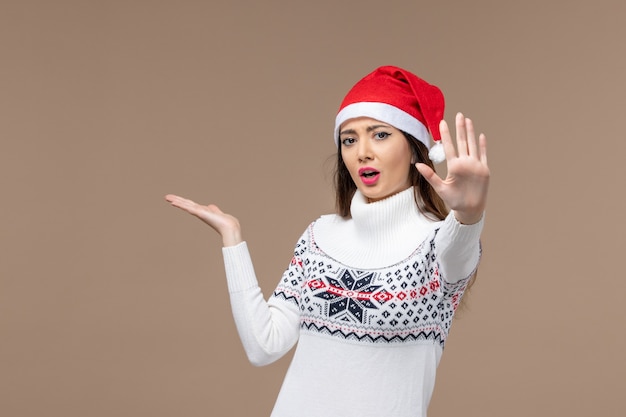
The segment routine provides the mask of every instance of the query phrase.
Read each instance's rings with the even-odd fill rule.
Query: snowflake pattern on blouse
[[[313,223],[297,244],[291,261],[272,297],[294,303],[300,310],[301,332],[309,332],[367,343],[400,343],[426,341],[436,341],[443,348],[451,325],[452,319],[471,275],[455,283],[448,283],[440,276],[435,247],[436,229],[407,259],[387,267],[363,270],[352,268],[335,260],[322,251],[313,240]]]

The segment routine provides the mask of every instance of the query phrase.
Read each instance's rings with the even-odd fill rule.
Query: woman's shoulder
[[[325,236],[329,234],[336,236],[346,230],[346,228],[350,226],[351,219],[342,217],[337,214],[323,214],[309,223],[299,239],[299,243],[307,245],[311,243],[317,247],[317,238],[321,236]]]
[[[334,226],[345,223],[347,220],[336,214],[323,214],[318,217],[314,219],[309,223],[301,234],[302,238],[303,238],[311,234],[313,230],[317,229],[319,227]]]
[[[331,214],[324,214],[320,216],[312,222],[311,221],[310,227],[314,227],[315,225],[338,224],[344,224],[350,221],[350,218],[344,218],[337,214],[333,213]]]
[[[313,233],[320,233],[322,232],[335,234],[333,233],[339,232],[340,233],[343,228],[348,227],[352,222],[352,218],[345,218],[337,214],[324,214],[319,217],[312,222],[310,224],[308,229]]]

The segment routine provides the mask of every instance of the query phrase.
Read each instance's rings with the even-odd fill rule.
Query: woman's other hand
[[[482,134],[476,139],[473,123],[459,112],[456,116],[456,135],[457,149],[455,150],[447,123],[443,119],[440,124],[441,141],[444,148],[447,164],[447,175],[445,179],[441,179],[427,164],[417,163],[416,166],[421,175],[427,180],[450,209],[454,210],[454,214],[457,220],[464,224],[474,224],[480,220],[485,210],[490,173],[487,163],[487,152],[486,137]]]
[[[216,206],[212,204],[206,205],[207,206],[198,204],[193,201],[176,195],[169,194],[164,197],[172,206],[179,208],[195,216],[210,226],[221,235],[224,246],[235,246],[243,241],[240,224],[238,220],[234,216],[224,213]]]

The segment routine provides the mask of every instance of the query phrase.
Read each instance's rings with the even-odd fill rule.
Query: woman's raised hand
[[[454,214],[458,221],[464,224],[474,224],[480,220],[485,209],[486,204],[490,173],[487,163],[487,148],[485,135],[481,134],[476,141],[473,123],[459,112],[456,116],[456,139],[457,149],[455,150],[447,123],[442,120],[440,124],[441,142],[444,148],[447,164],[447,175],[445,179],[440,178],[428,165],[420,163],[416,164],[417,169],[432,186],[450,209],[454,210]]]
[[[222,238],[224,246],[233,246],[243,242],[239,221],[234,216],[224,213],[216,206],[211,204],[206,206],[198,204],[193,201],[176,195],[169,194],[164,197],[171,205],[179,208],[195,216],[210,226],[220,234]]]

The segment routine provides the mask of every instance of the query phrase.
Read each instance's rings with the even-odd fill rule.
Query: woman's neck
[[[315,240],[320,248],[332,257],[350,266],[365,268],[382,267],[401,261],[415,251],[433,228],[434,222],[425,217],[419,210],[414,199],[414,189],[413,187],[381,200],[368,203],[365,196],[357,191],[352,199],[351,208],[352,217],[348,220],[335,217],[333,222],[323,221],[315,227]]]

